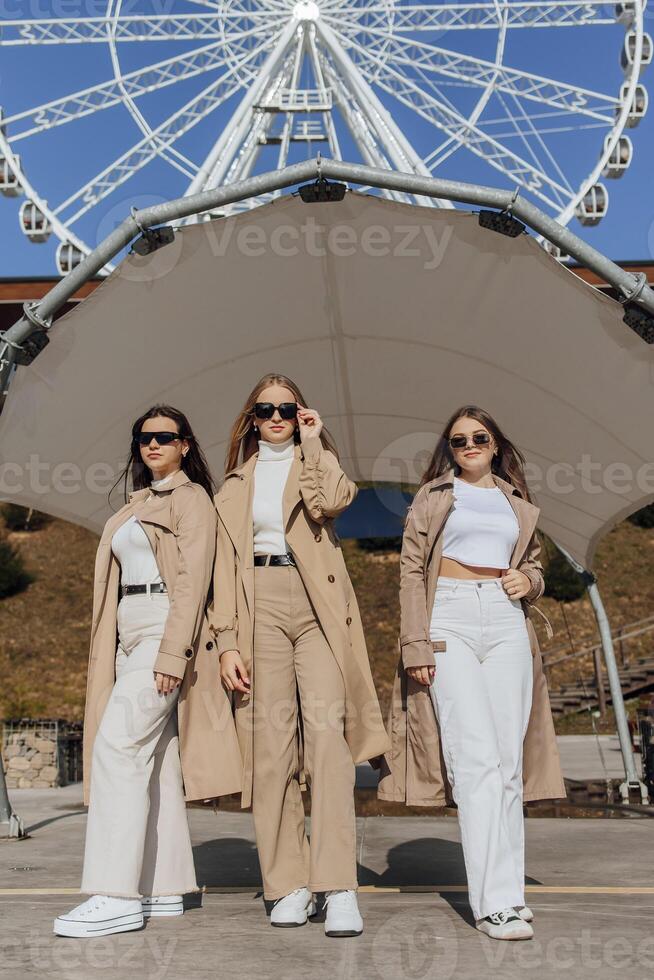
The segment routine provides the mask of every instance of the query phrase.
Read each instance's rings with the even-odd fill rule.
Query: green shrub
[[[582,577],[572,566],[564,556],[551,541],[541,534],[543,542],[545,589],[544,595],[559,601],[569,602],[578,599],[584,594],[586,587]]]
[[[368,552],[378,552],[401,551],[402,536],[394,536],[392,537],[376,537],[358,538],[358,545],[361,550]]]
[[[635,525],[642,528],[650,528],[654,527],[654,504],[649,504],[629,516],[628,520]]]
[[[0,599],[13,595],[25,589],[34,579],[32,575],[25,570],[20,552],[4,537],[0,537]]]
[[[7,529],[14,531],[29,531],[36,530],[42,527],[51,520],[50,516],[32,508],[28,508],[17,504],[8,503],[3,505],[1,510]]]

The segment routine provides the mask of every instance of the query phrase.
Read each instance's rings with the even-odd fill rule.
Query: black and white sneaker
[[[506,940],[519,940],[532,938],[534,934],[532,926],[522,918],[514,908],[506,908],[476,921],[476,928],[495,939]]]
[[[126,899],[100,895],[95,895],[74,908],[69,913],[56,917],[53,930],[56,935],[79,938],[84,937],[98,937],[143,928],[143,913],[140,899]]]
[[[144,918],[161,917],[169,917],[182,915],[184,911],[183,900],[183,896],[179,895],[169,895],[165,896],[144,896],[141,900],[142,910]]]

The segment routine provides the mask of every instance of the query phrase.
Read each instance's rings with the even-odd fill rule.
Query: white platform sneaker
[[[140,899],[130,899],[99,895],[95,895],[65,914],[55,919],[53,931],[56,935],[80,938],[80,937],[103,936],[115,933],[139,929],[143,927],[143,914]]]
[[[534,918],[533,911],[529,907],[525,906],[521,906],[517,907],[514,907],[517,912],[522,919],[527,922],[531,922]]]
[[[184,911],[183,902],[183,896],[179,895],[170,895],[166,896],[143,896],[141,900],[142,910],[144,918],[159,917],[169,917],[182,915]]]
[[[306,924],[309,915],[315,914],[315,904],[312,893],[308,888],[304,887],[295,890],[287,895],[277,900],[273,906],[270,916],[270,925],[278,927],[294,927]]]
[[[328,937],[351,937],[360,935],[363,930],[363,921],[359,911],[356,890],[334,890],[325,893],[325,900],[326,914],[324,931]]]
[[[503,940],[520,940],[533,938],[534,932],[532,926],[520,916],[514,908],[506,908],[476,921],[476,928],[485,933],[492,938]]]

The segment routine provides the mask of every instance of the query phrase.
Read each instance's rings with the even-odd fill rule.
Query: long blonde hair
[[[249,394],[243,407],[232,426],[225,463],[225,473],[239,465],[239,455],[243,464],[258,450],[258,437],[254,427],[254,407],[259,398],[260,393],[267,387],[273,385],[283,386],[291,391],[296,402],[306,407],[308,404],[298,386],[285,375],[270,372],[260,379]],[[323,426],[320,437],[323,447],[333,452],[337,459],[339,458],[335,443],[327,429]],[[297,444],[300,440],[299,431],[296,425],[293,438]]]

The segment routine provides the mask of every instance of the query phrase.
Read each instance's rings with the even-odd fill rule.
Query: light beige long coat
[[[129,502],[107,521],[100,539],[95,562],[93,606],[84,726],[83,760],[85,804],[89,802],[92,752],[97,730],[115,680],[115,658],[117,646],[117,608],[119,600],[120,565],[111,548],[112,535],[134,513],[151,543],[162,580],[166,583],[170,601],[169,610],[154,669],[183,679],[177,705],[181,764],[186,800],[208,799],[240,791],[242,767],[229,699],[221,684],[218,657],[206,613],[216,542],[216,515],[211,500],[201,486],[192,482],[180,469],[163,490],[146,488],[130,493]]]
[[[393,746],[383,759],[374,761],[380,767],[379,799],[416,806],[443,806],[454,802],[441,750],[438,724],[428,688],[411,679],[405,671],[408,666],[435,665],[434,649],[445,650],[446,640],[430,642],[429,625],[442,553],[442,530],[454,500],[453,485],[454,469],[449,471],[422,485],[414,497],[405,522],[401,561],[401,626],[398,644],[400,656],[394,684],[388,726]],[[516,515],[519,525],[519,534],[509,566],[524,572],[533,584],[522,601],[533,659],[533,694],[531,711],[523,747],[523,801],[562,798],[566,796],[547,687],[538,640],[531,618],[534,610],[546,619],[549,636],[552,632],[549,622],[533,604],[543,594],[544,584],[536,526],[540,509],[522,497],[510,483],[493,474],[496,485],[504,492]]]
[[[282,506],[285,537],[345,683],[345,737],[355,763],[378,756],[390,747],[372,678],[359,609],[332,520],[355,498],[358,489],[342,470],[334,454],[315,437],[296,445],[283,494]],[[254,578],[252,509],[255,467],[259,455],[255,453],[244,463],[227,473],[222,487],[214,499],[218,517],[217,549],[213,583],[214,602],[208,616],[216,637],[219,655],[228,650],[239,650],[252,685],[248,694],[234,691],[234,708],[244,767],[242,807],[251,806],[253,758],[253,704],[256,697],[256,665],[253,661],[254,631]],[[297,729],[300,783],[304,785],[302,766],[302,728]]]

